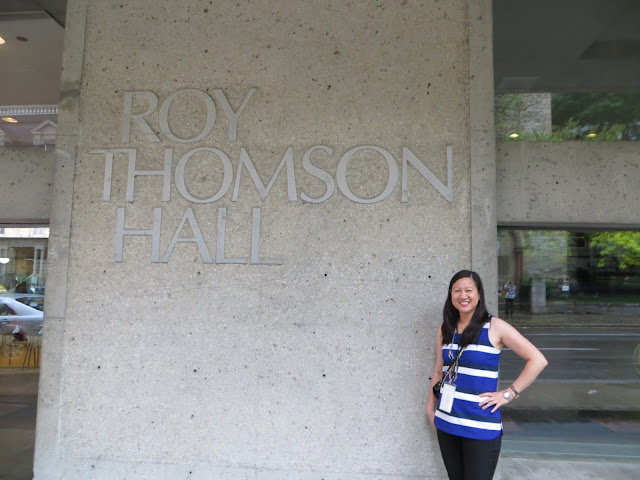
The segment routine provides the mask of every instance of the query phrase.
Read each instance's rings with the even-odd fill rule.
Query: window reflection
[[[49,228],[5,228],[0,233],[0,368],[38,368],[40,364],[41,341],[43,329],[45,281],[46,277],[47,249]]]
[[[510,322],[542,349],[550,364],[524,395],[504,409],[505,427],[504,450],[507,454],[629,459],[640,459],[640,285],[640,232],[580,232],[552,230],[523,230],[503,228],[499,230],[499,283],[498,290],[500,316]],[[501,385],[507,386],[523,367],[515,354],[507,350],[504,354],[501,370]],[[515,287],[515,299],[507,299],[510,284]]]
[[[29,145],[42,146],[46,147],[55,145],[57,132],[57,121],[58,105],[27,105],[25,106],[0,106],[0,146],[5,145]]]
[[[554,93],[505,93],[494,97],[496,137],[502,141],[573,141],[577,140],[592,141],[640,140],[640,94],[632,92],[618,93],[607,92],[593,93],[574,92]]]

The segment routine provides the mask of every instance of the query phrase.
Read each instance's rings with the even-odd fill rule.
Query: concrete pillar
[[[6,263],[2,263],[1,265],[0,263],[0,285],[1,285],[6,288],[7,286],[3,283],[7,281],[6,280],[5,278],[7,270],[7,265]],[[0,258],[4,258],[9,259],[8,254],[8,245],[4,244],[0,244]]]
[[[541,314],[546,313],[546,283],[544,279],[538,278],[532,279],[531,294],[531,312],[535,314]]]
[[[427,424],[424,408],[435,352],[435,339],[450,276],[471,266],[495,284],[494,205],[485,166],[491,168],[490,92],[490,3],[465,0],[373,3],[271,1],[219,2],[208,6],[196,0],[162,4],[141,0],[117,4],[69,0],[63,80],[65,101],[60,110],[49,257],[45,332],[36,441],[35,479],[140,477],[145,478],[308,479],[441,478],[443,471],[434,431]]]
[[[9,247],[7,251],[7,255],[10,260],[8,264],[8,273],[15,274],[16,270],[16,252],[15,248],[11,247]]]

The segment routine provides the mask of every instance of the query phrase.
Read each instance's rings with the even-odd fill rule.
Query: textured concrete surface
[[[52,325],[45,350],[36,446],[36,478],[397,478],[438,478],[432,466],[440,461],[433,433],[427,428],[424,409],[435,331],[451,273],[471,265],[469,10],[466,2],[311,4],[288,1],[211,4],[191,0],[172,6],[143,1],[87,3],[75,0],[69,6],[61,132],[55,206],[72,205],[70,220],[58,211],[51,242],[59,260],[53,270],[61,294],[46,307]],[[171,176],[141,177],[141,171],[163,172],[168,158]],[[153,236],[115,235],[117,231],[153,230]],[[348,151],[368,145],[349,159]],[[477,111],[478,126],[488,124]]]
[[[551,113],[551,93],[507,93],[496,98],[496,105],[499,105],[500,111],[496,119],[496,138],[501,139],[508,139],[509,134],[516,133],[520,135],[543,134],[550,134],[552,130]]]
[[[49,218],[50,199],[52,191],[52,182],[55,160],[55,154],[53,149],[50,145],[47,150],[42,146],[7,146],[0,146],[0,219],[0,223],[6,222],[17,223],[21,222],[34,223],[47,223]]]
[[[18,369],[5,369],[0,371],[0,480],[31,480],[33,476],[33,450],[36,414],[35,402],[38,383],[38,371]],[[610,458],[594,460],[582,460],[570,457],[559,459],[547,454],[534,456],[533,450],[519,456],[513,453],[514,449],[523,447],[522,442],[510,443],[512,432],[517,432],[521,427],[518,422],[513,422],[507,426],[499,470],[503,472],[502,479],[516,478],[533,479],[543,479],[550,478],[549,470],[566,472],[563,478],[580,479],[603,478],[635,478],[639,467],[637,462],[614,461]],[[137,475],[137,467],[127,470],[126,462],[120,467],[127,478],[154,478],[150,472],[155,471],[161,479],[170,473],[192,479],[195,472],[200,472],[202,478],[225,478],[260,479],[269,478],[314,479],[319,478],[317,474],[301,472],[295,474],[262,470],[256,471],[237,469],[217,469],[195,465],[184,465],[192,475],[188,477],[186,471],[178,472],[175,467],[147,466],[149,476]],[[577,452],[582,456],[595,449],[600,454],[607,454],[611,448],[607,445],[583,445]],[[356,476],[347,474],[333,473],[320,476],[325,479],[380,478],[377,476]],[[618,431],[627,431],[633,424],[619,422]],[[106,469],[103,479],[114,472],[94,463],[92,477],[97,467]],[[550,442],[545,442],[546,451],[560,450]],[[559,445],[564,452],[569,447],[563,443]],[[518,402],[526,400],[524,395]],[[434,459],[436,466],[440,459]],[[389,476],[379,477],[386,480]],[[143,462],[141,469],[146,467]]]
[[[516,225],[535,224],[543,226],[590,225],[600,225],[638,228],[640,224],[640,215],[637,207],[640,203],[640,195],[637,186],[640,181],[640,146],[635,142],[509,142],[497,144],[497,206],[498,223],[502,225]]]
[[[59,476],[58,466],[60,459],[58,449],[61,400],[60,394],[63,376],[63,351],[65,339],[65,322],[71,230],[71,214],[73,199],[76,153],[79,131],[78,114],[85,32],[86,2],[71,2],[67,3],[67,14],[72,21],[66,23],[59,111],[57,119],[58,131],[56,142],[56,162],[53,179],[53,187],[50,203],[50,234],[48,248],[48,274],[45,304],[45,317],[46,327],[43,334],[38,402],[38,417],[37,421],[34,460],[34,478],[47,478]]]
[[[487,1],[469,3],[470,34],[470,93],[471,187],[471,242],[472,268],[480,274],[485,286],[498,284],[497,241],[496,204],[495,127],[493,111],[494,98],[493,89],[493,80],[492,3]],[[494,297],[488,296],[487,307],[492,311],[498,311]]]

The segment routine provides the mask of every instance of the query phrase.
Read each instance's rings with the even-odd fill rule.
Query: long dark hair
[[[479,275],[475,272],[468,270],[461,270],[453,276],[449,284],[448,295],[443,310],[443,322],[441,327],[442,333],[442,344],[444,345],[452,342],[459,318],[459,312],[454,306],[451,299],[452,286],[461,278],[472,278],[476,285],[479,295],[479,300],[469,325],[465,329],[458,343],[461,348],[471,344],[477,343],[480,334],[484,325],[489,319],[489,314],[486,307],[483,285]]]

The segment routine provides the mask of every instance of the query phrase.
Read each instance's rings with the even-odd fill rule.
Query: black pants
[[[506,316],[513,316],[514,304],[515,299],[511,299],[507,298],[505,299],[506,307]]]
[[[438,430],[437,435],[441,453],[450,480],[492,480],[497,464],[501,446],[502,436],[492,440],[478,440],[452,435]]]

